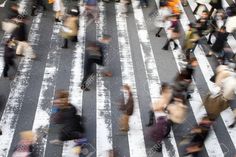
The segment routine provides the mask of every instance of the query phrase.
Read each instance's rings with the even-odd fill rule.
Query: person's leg
[[[62,47],[63,48],[68,48],[68,39],[64,38],[64,43]]]
[[[16,50],[16,55],[23,55],[23,51],[24,43],[22,42],[18,42],[18,44]]]
[[[163,29],[161,26],[158,30],[157,34],[156,32],[156,37],[160,37],[160,33]]]
[[[34,5],[33,4],[31,11],[31,16],[36,16],[35,12],[36,12],[37,7]]]
[[[174,49],[175,51],[178,47],[178,45],[174,40],[173,38],[172,41],[174,44]]]
[[[165,44],[162,49],[164,50],[168,50],[169,44],[171,40],[172,39],[167,39],[166,43]]]
[[[5,63],[3,71],[3,77],[8,77],[9,64],[7,63]]]
[[[149,112],[149,121],[147,125],[146,126],[148,127],[153,125],[155,116],[153,111],[151,109]]]
[[[210,32],[209,37],[207,42],[210,46],[212,43],[211,42],[211,38],[213,34],[214,33],[216,32],[214,30]]]

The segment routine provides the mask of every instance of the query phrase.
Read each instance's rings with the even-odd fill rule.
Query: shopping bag
[[[7,33],[11,33],[16,29],[18,25],[16,23],[9,21],[2,21],[2,30],[3,30]]]

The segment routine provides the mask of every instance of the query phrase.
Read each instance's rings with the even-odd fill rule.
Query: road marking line
[[[96,147],[97,157],[105,157],[108,150],[112,150],[113,145],[112,134],[111,104],[110,97],[110,89],[108,89],[105,85],[105,81],[103,77],[98,72],[101,71],[101,67],[97,65],[97,81],[96,82],[97,86],[96,91],[96,102],[97,106],[96,111],[96,120],[97,118],[96,127]],[[99,22],[96,26],[96,34],[97,38],[103,34],[106,27],[106,23],[105,16],[106,15],[105,11],[105,7],[103,2],[99,2],[98,5],[100,12],[99,18]],[[109,52],[104,52],[107,53]]]
[[[58,47],[59,45],[58,40],[52,39],[53,36],[56,35],[58,36],[59,31],[62,25],[60,22],[59,24],[55,22],[53,26],[53,32],[51,38],[51,46],[52,44],[55,46],[51,47],[50,45],[50,50],[47,57],[45,70],[44,72],[43,79],[40,92],[37,106],[34,119],[32,130],[38,134],[37,145],[38,143],[39,148],[37,154],[39,157],[43,157],[45,155],[48,133],[49,126],[50,122],[51,109],[53,105],[53,100],[55,91],[56,81],[56,76],[58,71],[60,60],[60,54],[61,54]]]
[[[76,50],[75,50],[73,59],[72,64],[71,74],[69,91],[70,95],[70,102],[76,107],[78,116],[79,115],[82,115],[82,106],[83,100],[82,102],[83,96],[83,90],[81,90],[80,85],[81,82],[83,78],[84,72],[84,61],[85,49],[86,23],[85,25],[86,18],[83,16],[81,16],[79,22],[80,22],[79,27],[80,25],[79,35],[80,39],[78,39],[78,42],[76,46]],[[62,153],[62,157],[77,157],[78,155],[72,153],[72,149],[75,145],[75,143],[72,139],[71,141],[64,142]],[[80,7],[80,11],[81,10],[84,8]]]
[[[0,157],[4,157],[8,156],[15,130],[19,116],[22,107],[25,94],[25,91],[29,83],[30,74],[33,62],[32,60],[27,58],[23,58],[20,62],[19,67],[20,75],[15,78],[12,82],[12,85],[11,90],[9,94],[8,100],[5,107],[0,124],[1,128],[2,126],[3,135],[0,136]],[[39,14],[39,15],[35,17],[32,23],[40,23],[42,15],[43,14]],[[30,36],[31,35],[33,31],[31,29],[29,35]]]
[[[116,3],[116,20],[118,35],[118,47],[120,54],[121,70],[122,80],[122,84],[124,85],[126,84],[130,85],[133,93],[134,103],[134,112],[130,119],[129,123],[130,125],[130,129],[128,133],[128,137],[130,153],[130,157],[147,157],[145,145],[142,125],[139,106],[139,101],[137,95],[136,83],[134,75],[134,71],[131,52],[129,39],[128,35],[127,24],[126,18],[118,15],[119,11],[119,7]]]

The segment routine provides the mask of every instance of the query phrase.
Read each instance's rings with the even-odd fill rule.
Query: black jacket
[[[5,45],[4,58],[5,63],[11,63],[15,57],[15,49],[13,48],[8,47],[8,45]]]
[[[13,39],[19,41],[27,41],[27,35],[26,24],[24,23],[18,23],[18,27],[13,31],[11,36],[10,39]]]
[[[227,38],[229,34],[230,33],[224,32],[226,33],[218,32],[217,33],[216,40],[212,46],[212,51],[217,53],[222,51],[225,46],[226,41],[227,43]]]

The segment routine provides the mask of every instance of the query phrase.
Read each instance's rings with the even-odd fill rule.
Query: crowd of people
[[[179,145],[184,146],[184,155],[190,155],[197,156],[204,146],[204,142],[208,136],[211,127],[220,115],[221,112],[230,107],[233,111],[235,115],[235,120],[228,127],[233,128],[236,123],[236,109],[232,103],[235,98],[236,90],[236,75],[235,56],[231,49],[227,46],[227,40],[228,36],[233,34],[236,29],[236,5],[233,4],[224,11],[220,0],[212,0],[208,2],[203,0],[197,0],[197,6],[193,13],[201,16],[194,22],[189,24],[181,48],[186,64],[170,83],[162,83],[160,93],[160,98],[153,103],[149,112],[149,120],[146,125],[149,131],[147,136],[158,145],[156,152],[162,152],[162,141],[168,137],[172,126],[181,124],[185,122],[188,116],[189,104],[188,100],[192,98],[193,87],[193,79],[195,68],[199,65],[193,54],[198,43],[207,45],[209,52],[205,55],[208,57],[214,55],[217,59],[218,66],[215,71],[215,75],[210,79],[216,85],[218,90],[214,93],[209,92],[204,99],[203,104],[206,110],[206,114],[194,128],[184,137]],[[75,152],[80,154],[82,145],[87,142],[85,135],[84,118],[77,114],[76,108],[69,100],[69,91],[60,90],[56,92],[51,115],[51,123],[56,124],[62,124],[63,126],[59,132],[58,138],[49,142],[53,144],[61,144],[65,141],[72,140],[76,140]],[[2,23],[2,27],[5,32],[10,33],[10,37],[5,42],[3,77],[8,78],[9,67],[13,67],[17,72],[17,66],[15,62],[16,55],[32,59],[36,59],[36,54],[27,40],[27,33],[26,28],[27,16],[20,13],[18,4],[12,4],[7,17]],[[62,0],[49,0],[53,5],[53,10],[55,13],[55,23],[62,22],[62,27],[60,33],[63,42],[62,49],[68,48],[69,41],[78,42],[79,20],[79,16],[88,16],[96,23],[98,22],[99,12],[96,0],[86,0],[84,3],[85,11],[80,13],[78,5],[66,11]],[[167,34],[168,38],[162,49],[167,51],[172,41],[175,50],[180,48],[176,41],[181,39],[181,27],[180,20],[182,12],[179,6],[182,3],[178,0],[160,0],[158,13],[153,22],[157,28],[156,37],[161,37],[161,31],[167,28],[168,32]],[[112,77],[112,73],[107,65],[106,60],[108,53],[108,47],[112,37],[104,33],[98,40],[87,45],[85,50],[84,77],[81,83],[81,90],[88,91],[93,79],[89,79],[97,72],[93,69],[96,64],[102,66],[100,73],[105,77]],[[132,87],[128,85],[124,85],[121,90],[124,94],[124,99],[118,109],[122,112],[118,122],[120,131],[126,133],[129,131],[129,120],[134,111],[134,103],[132,91]],[[13,156],[21,155],[34,157],[33,147],[37,142],[37,135],[31,131],[25,131],[20,134],[21,139],[14,151]],[[46,7],[42,0],[34,0],[32,4],[32,9],[31,16],[36,16],[39,8],[46,11]],[[120,5],[119,12],[121,16],[128,16],[128,5],[133,2],[126,0],[121,0]],[[199,8],[203,7],[208,3],[212,6],[210,11],[205,9],[199,13]],[[142,0],[140,4],[144,7],[148,6],[147,0]],[[111,157],[115,156],[114,151],[109,149],[108,155]],[[216,36],[216,40],[212,43],[212,35]],[[183,5],[187,7],[187,1],[183,0]],[[109,2],[109,0],[104,0],[104,2]],[[210,37],[206,38],[207,34]],[[14,80],[14,77],[9,78]]]

